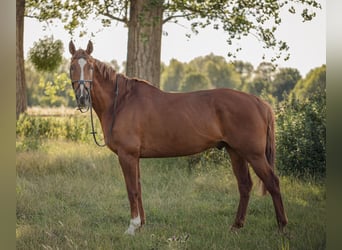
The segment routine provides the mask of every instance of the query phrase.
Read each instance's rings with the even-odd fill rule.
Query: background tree
[[[300,72],[296,69],[292,68],[279,68],[279,69],[276,73],[270,87],[270,92],[273,96],[277,97],[278,101],[282,101],[283,100],[284,94],[289,94],[296,84],[301,78]]]
[[[212,54],[202,57],[198,57],[189,62],[189,67],[199,72],[204,74],[210,81],[211,85],[216,88],[221,88],[225,87],[232,88],[238,88],[241,83],[241,80],[239,74],[235,70],[234,66],[232,64],[228,64],[224,57],[215,55],[211,53]]]
[[[31,61],[31,60],[26,61],[25,66],[25,71],[27,86],[28,106],[40,106],[47,107],[56,106],[54,107],[63,106],[74,106],[74,102],[75,98],[74,95],[73,90],[70,84],[69,71],[69,60],[64,58],[57,69],[51,72],[45,71],[38,71]]]
[[[41,74],[35,70],[34,66],[33,65],[30,61],[31,60],[27,60],[25,63],[25,75],[27,87],[27,105],[30,106],[35,106],[39,105],[39,99],[38,101],[39,91],[38,83],[40,82]]]
[[[232,64],[224,63],[220,64],[216,64],[212,62],[209,62],[206,66],[207,75],[211,82],[214,87],[219,88],[232,88],[236,89],[240,87],[241,83],[241,79],[239,74],[236,72],[234,67]]]
[[[210,82],[208,78],[203,74],[194,72],[195,73],[190,73],[185,76],[180,86],[180,91],[185,92],[193,91],[197,90],[201,90],[210,88]]]
[[[257,69],[253,72],[253,77],[251,81],[244,85],[243,89],[242,90],[249,93],[260,96],[263,91],[267,93],[270,93],[270,87],[275,75],[275,71],[276,67],[271,63],[267,62],[263,62],[258,65]]]
[[[185,71],[185,65],[177,60],[175,59],[171,59],[169,64],[164,70],[161,76],[161,86],[163,90],[168,91],[176,91],[178,90],[183,77],[184,77]]]
[[[111,66],[115,69],[116,72],[122,72],[119,64],[117,61],[117,60],[114,59],[110,61],[109,64]],[[125,70],[124,67],[123,70]]]
[[[300,0],[264,1],[210,1],[196,0],[192,1],[176,0],[172,1],[156,0],[143,0],[139,1],[127,0],[120,1],[104,0],[76,1],[68,0],[64,1],[54,0],[27,0],[31,15],[43,20],[48,19],[52,16],[59,16],[62,21],[66,23],[66,28],[72,30],[83,25],[85,20],[92,16],[99,17],[105,26],[110,26],[112,21],[123,22],[128,28],[128,47],[126,74],[143,78],[152,82],[155,86],[159,86],[160,76],[160,57],[162,28],[164,23],[172,21],[176,22],[181,18],[190,21],[193,32],[197,33],[201,28],[211,25],[216,29],[223,29],[227,34],[227,40],[230,45],[234,40],[252,34],[263,43],[265,49],[275,49],[274,58],[287,57],[288,45],[283,41],[277,39],[274,35],[277,28],[281,22],[280,13],[281,9],[288,8],[292,14],[296,13],[294,5],[302,9],[301,15],[304,21],[311,20],[315,15],[315,9],[322,7],[315,1]],[[234,51],[227,53],[234,55]]]
[[[205,81],[209,81],[208,86],[216,88],[221,88],[225,87],[230,88],[234,88],[238,89],[241,85],[241,81],[239,73],[235,69],[234,65],[226,61],[224,57],[215,55],[211,53],[211,54],[204,56],[197,57],[192,60],[188,63],[184,63],[180,62],[175,59],[171,59],[169,66],[166,66],[161,79],[162,84],[162,88],[167,91],[176,91],[182,89],[184,90],[184,86],[178,86],[183,82],[188,81],[183,79],[191,74],[202,75],[206,77]],[[199,89],[194,86],[194,88],[189,87],[188,89],[192,90]]]
[[[251,63],[242,61],[241,60],[237,60],[233,62],[234,67],[236,72],[239,73],[241,81],[240,88],[241,89],[243,89],[246,83],[250,81],[253,75],[254,69],[253,65]]]
[[[25,75],[24,61],[23,48],[24,22],[25,0],[16,0],[16,63],[16,118],[17,120],[20,114],[26,111],[27,107],[27,99]]]
[[[301,79],[295,86],[293,90],[293,93],[300,99],[306,99],[317,92],[324,93],[325,93],[326,85],[326,65],[322,65],[322,66],[311,70],[304,79]]]

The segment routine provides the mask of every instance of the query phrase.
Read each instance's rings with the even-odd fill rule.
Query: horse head
[[[84,109],[88,110],[91,103],[91,95],[90,93],[93,81],[94,60],[91,56],[93,49],[93,45],[91,41],[89,41],[86,50],[80,49],[76,50],[74,43],[70,40],[69,46],[69,50],[72,56],[70,66],[70,77],[75,94],[78,106],[80,110]]]

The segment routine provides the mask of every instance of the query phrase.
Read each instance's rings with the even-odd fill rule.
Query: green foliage
[[[224,149],[218,150],[220,149],[213,148],[201,153],[189,156],[186,157],[187,162],[188,166],[188,169],[190,173],[198,169],[210,171],[212,170],[208,169],[213,167],[213,166],[217,167],[222,165],[231,166],[230,159],[228,154],[226,150]]]
[[[61,0],[38,0],[40,1],[34,0],[25,0],[25,15],[30,17],[34,17],[38,19],[40,21],[47,21],[53,19],[61,19],[62,15],[62,11],[64,7]]]
[[[261,92],[269,92],[269,84],[268,80],[265,79],[260,77],[256,77],[250,82],[244,85],[242,91],[259,96],[263,93]]]
[[[244,85],[251,80],[254,69],[253,65],[251,63],[242,61],[241,60],[237,60],[233,62],[233,63],[235,70],[240,76],[241,80],[241,86],[239,86],[239,89],[243,89]]]
[[[211,87],[220,88],[226,87],[227,88],[239,88],[241,84],[241,78],[239,74],[235,69],[234,65],[230,63],[227,63],[224,57],[211,54],[203,57],[198,57],[192,60],[188,63],[182,63],[174,59],[170,61],[170,64],[164,68],[161,78],[161,85],[164,91],[192,91]],[[194,81],[200,81],[197,83]]]
[[[301,76],[298,70],[297,69],[289,68],[280,68],[276,73],[270,87],[270,93],[274,96],[280,101],[282,101],[285,94],[289,94],[296,84],[301,78]]]
[[[61,40],[54,41],[52,37],[46,37],[43,39],[39,39],[39,41],[34,43],[32,48],[29,51],[29,58],[33,64],[37,71],[51,72],[57,69],[61,63],[63,58],[62,56],[63,52],[63,44]]]
[[[70,79],[68,74],[64,73],[53,73],[51,81],[45,78],[46,77],[41,77],[38,85],[40,90],[45,94],[41,96],[39,102],[40,106],[69,106],[74,104],[75,98],[73,90],[70,85]]]
[[[289,47],[286,42],[279,39],[274,35],[281,21],[280,14],[282,10],[286,10],[295,15],[300,14],[303,21],[311,21],[316,14],[316,11],[321,8],[320,4],[316,1],[299,0],[265,1],[192,1],[176,0],[172,1],[154,0],[145,0],[143,4],[145,8],[158,8],[162,5],[164,18],[163,23],[170,21],[177,22],[179,18],[186,18],[190,23],[191,29],[196,35],[203,27],[211,26],[215,29],[223,29],[227,34],[227,42],[229,46],[235,41],[247,36],[252,35],[260,41],[264,49],[270,49],[274,50],[274,55],[271,59],[272,62],[282,57],[286,60],[289,58]],[[87,32],[87,28],[84,24],[87,19],[92,18],[97,21],[100,21],[104,27],[110,26],[113,21],[123,22],[127,25],[131,19],[129,15],[131,6],[137,3],[134,1],[114,1],[108,0],[100,1],[96,0],[90,1],[76,1],[44,0],[38,1],[28,0],[26,4],[26,15],[37,18],[41,21],[53,20],[57,18],[65,24],[65,28],[71,33],[78,28],[81,28],[79,35],[84,36]],[[139,23],[153,23],[155,17],[147,17],[143,14],[144,8],[142,8],[139,17]],[[236,57],[236,53],[242,49],[238,48],[234,51],[229,51],[227,55]]]
[[[323,66],[314,69],[309,72],[306,77],[298,82],[295,86],[293,90],[293,93],[299,98],[303,100],[303,99],[310,98],[311,95],[316,93],[317,91],[320,92],[324,92],[326,88],[326,65],[321,65]]]
[[[295,94],[300,99],[304,99],[309,97],[317,91],[325,91],[326,85],[326,66],[324,65],[310,71],[306,77],[303,80],[298,70],[293,68],[277,68],[272,63],[264,62],[260,63],[256,70],[251,72],[249,68],[244,69],[243,62],[238,62],[236,66],[237,71],[240,73],[243,84],[238,88],[244,91],[259,96],[264,92],[275,97],[280,101],[282,101],[284,96],[291,93]]]
[[[205,74],[210,81],[211,85],[216,88],[221,88],[225,87],[230,88],[237,88],[241,83],[240,75],[235,71],[234,65],[226,62],[225,58],[221,56],[217,56],[212,53],[208,55],[203,57],[198,57],[189,62],[188,67],[193,70]]]
[[[308,174],[312,176],[320,177],[325,176],[326,172],[326,110],[325,91],[314,94],[305,100],[299,100],[293,95],[285,101],[280,103],[277,109],[277,136],[277,167],[282,173],[298,176],[304,176]]]
[[[177,91],[181,82],[182,78],[184,77],[185,65],[175,59],[171,59],[170,62],[169,66],[165,67],[161,75],[161,86],[163,90],[168,91]]]
[[[201,90],[210,88],[210,82],[208,78],[204,75],[200,73],[189,73],[185,75],[184,79],[181,83],[180,87],[180,91],[185,92],[193,91],[197,90]]]
[[[266,62],[261,62],[258,66],[256,70],[253,72],[254,74],[253,78],[249,82],[244,84],[242,91],[244,91],[255,95],[260,96],[262,92],[265,92],[270,93],[270,88],[272,80],[273,82],[276,67],[272,63]]]
[[[28,106],[39,106],[43,107],[52,106],[58,107],[63,106],[75,106],[75,97],[71,86],[70,79],[68,73],[68,63],[66,59],[64,59],[63,62],[58,69],[53,72],[40,72],[35,70],[33,65],[30,60],[26,61],[25,66],[25,73],[27,85]]]
[[[90,120],[88,116],[56,116],[58,117],[32,116],[24,114],[19,117],[16,126],[16,134],[18,138],[28,139],[27,140],[28,143],[33,143],[33,140],[56,139],[65,139],[75,141],[79,141],[88,142],[92,141],[92,137],[90,134],[91,131]],[[99,123],[95,123],[95,129],[99,134],[100,138],[102,133],[101,132],[102,130]],[[23,144],[24,148],[28,145],[24,145]]]
[[[36,71],[33,65],[30,61],[31,60],[27,60],[26,62],[25,60],[25,74],[27,89],[27,102],[28,106],[35,106],[39,105],[39,100],[40,91],[38,86],[42,73]]]

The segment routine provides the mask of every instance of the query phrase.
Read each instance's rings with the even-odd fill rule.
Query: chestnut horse
[[[145,214],[142,202],[139,158],[184,156],[198,153],[213,147],[225,148],[230,156],[234,173],[237,179],[240,196],[236,217],[231,229],[243,227],[252,184],[248,164],[249,162],[257,175],[262,181],[265,189],[269,192],[272,197],[279,229],[283,230],[287,222],[280,191],[279,180],[274,171],[275,149],[274,124],[274,117],[271,107],[258,97],[230,89],[219,89],[207,90],[185,93],[167,93],[162,91],[143,80],[132,78],[116,73],[115,70],[91,56],[93,46],[90,40],[86,50],[76,50],[72,40],[69,45],[69,50],[71,54],[70,76],[79,109],[93,107],[101,123],[106,145],[117,154],[124,176],[130,204],[131,220],[126,233],[134,235],[135,231],[145,223]]]

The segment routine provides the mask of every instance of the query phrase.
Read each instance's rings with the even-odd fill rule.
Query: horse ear
[[[75,51],[76,51],[75,46],[72,40],[71,40],[69,44],[69,53],[70,51],[71,55],[74,55]]]
[[[89,40],[86,51],[86,52],[89,56],[92,52],[93,50],[93,45],[91,41]]]

